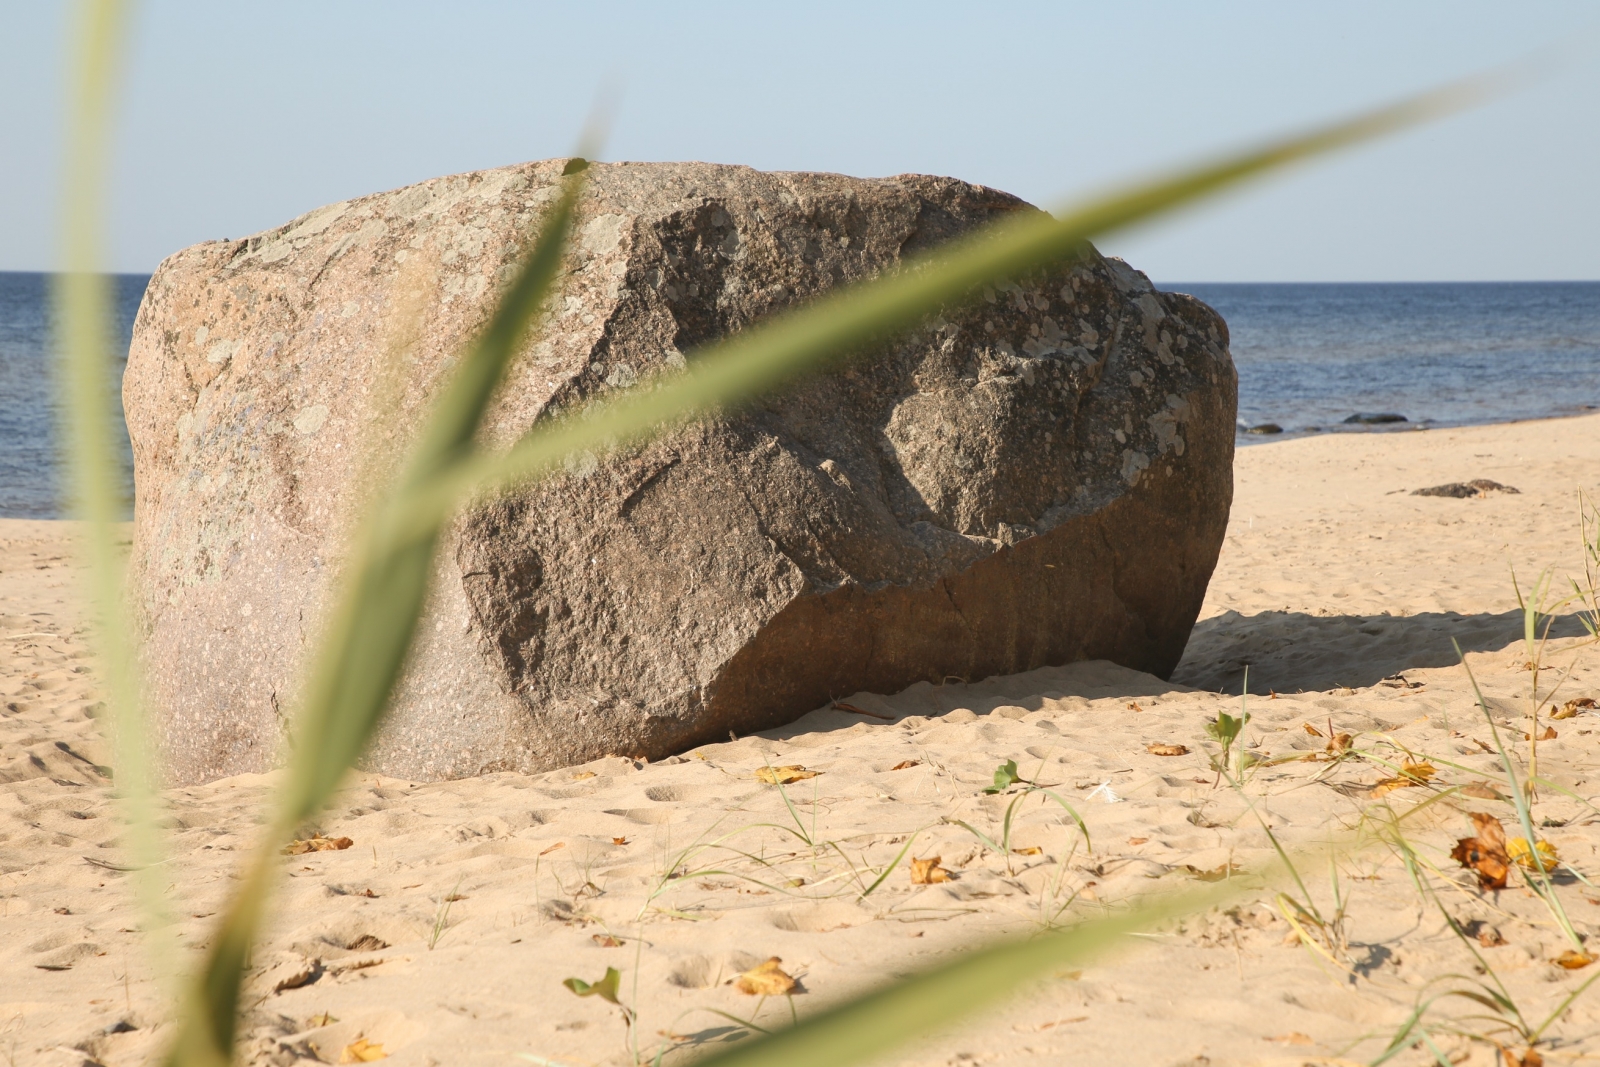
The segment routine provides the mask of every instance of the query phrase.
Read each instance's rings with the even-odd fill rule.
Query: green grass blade
[[[920,831],[916,831],[909,836],[902,848],[871,884],[865,888],[858,899],[864,899],[877,889],[893,872],[911,849]]]
[[[1127,935],[1218,903],[1241,890],[1221,888],[1184,893],[1133,908],[1125,914],[1090,921],[1027,940],[1006,942],[966,954],[955,961],[859,997],[842,1006],[832,1008],[773,1035],[742,1043],[734,1049],[697,1061],[697,1067],[810,1067],[856,1063],[888,1050],[909,1039],[945,1028],[954,1020],[1007,997],[1025,983],[1054,968],[1082,965],[1127,942]]]
[[[101,271],[112,115],[129,7],[118,0],[87,0],[76,4],[62,207],[63,271],[54,285],[65,445],[64,454],[73,514],[81,520],[87,594],[95,622],[95,640],[106,688],[115,781],[128,824],[126,839],[136,896],[153,935],[149,942],[161,978],[172,975],[172,944],[168,935],[166,877],[159,865],[164,852],[157,823],[155,762],[141,692],[133,633],[122,598],[124,567],[118,526],[127,506],[120,485],[121,458],[109,416],[115,404],[111,282]]]
[[[187,995],[178,1036],[166,1061],[174,1067],[222,1067],[231,1061],[241,980],[273,880],[275,846],[295,824],[316,814],[360,755],[376,729],[403,666],[427,590],[437,530],[397,543],[385,534],[415,486],[470,454],[473,438],[497,384],[553,290],[581,188],[581,178],[571,176],[561,198],[543,220],[534,247],[482,335],[466,353],[429,420],[391,498],[358,536],[353,576],[324,635],[304,707],[297,721],[287,784],[268,840],[226,909],[198,979]]]
[[[312,673],[306,702],[295,728],[290,791],[285,808],[285,821],[294,822],[313,816],[368,744],[399,678],[426,595],[439,523],[422,535],[395,542],[388,534],[397,516],[407,512],[415,488],[465,462],[474,449],[473,439],[499,382],[554,288],[582,183],[575,175],[543,222],[532,251],[484,331],[467,352],[434,409],[391,500],[381,507],[366,532],[366,548],[325,637]]]
[[[693,354],[687,373],[591,411],[585,416],[536,431],[503,455],[477,457],[436,482],[408,518],[418,536],[425,536],[466,492],[537,476],[555,468],[570,454],[639,441],[673,424],[783,384],[801,373],[860,352],[945,305],[967,299],[982,286],[1079,255],[1090,239],[1157,217],[1274,170],[1462,108],[1485,94],[1490,85],[1481,79],[1437,90],[1340,122],[1095,199],[1054,218],[1043,213],[1018,214],[908,262],[892,273],[827,294],[804,308],[783,314]]]
[[[1476,679],[1459,646],[1452,637],[1452,643],[1472,686],[1478,705],[1484,716],[1507,777],[1513,804],[1528,847],[1533,867],[1538,876],[1537,883],[1524,872],[1524,880],[1530,889],[1537,893],[1554,920],[1576,951],[1584,951],[1583,941],[1573,926],[1550,881],[1550,873],[1539,850],[1526,795],[1517,778],[1515,768]]]

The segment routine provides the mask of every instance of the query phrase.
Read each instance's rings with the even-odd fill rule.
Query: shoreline
[[[1475,422],[1437,422],[1433,420],[1375,425],[1352,425],[1345,429],[1338,424],[1316,428],[1285,428],[1279,433],[1254,433],[1243,423],[1236,423],[1235,447],[1242,447],[1309,438],[1329,437],[1339,435],[1378,435],[1445,430],[1453,430],[1547,422],[1557,422],[1594,415],[1600,409],[1600,405],[1584,405],[1584,410],[1552,413],[1511,419]]]

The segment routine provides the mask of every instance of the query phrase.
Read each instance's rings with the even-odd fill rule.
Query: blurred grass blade
[[[858,997],[843,1006],[830,1009],[775,1034],[743,1042],[732,1050],[696,1061],[696,1067],[827,1067],[861,1062],[915,1038],[947,1029],[954,1021],[990,1005],[1052,969],[1081,966],[1127,943],[1128,935],[1213,906],[1244,891],[1239,883],[1183,893],[1136,906],[1124,914],[1088,921],[1032,939],[1006,942],[963,954],[955,961]]]
[[[436,404],[391,498],[382,504],[357,546],[366,545],[351,567],[352,578],[325,633],[293,739],[290,792],[284,809],[287,822],[308,818],[318,810],[370,740],[399,677],[426,594],[439,522],[430,536],[397,543],[386,536],[396,517],[407,512],[414,491],[466,461],[474,452],[474,438],[498,384],[554,288],[582,186],[582,168],[575,168],[556,204],[547,215],[528,258],[480,337],[469,349]]]
[[[273,880],[277,844],[295,825],[318,812],[360,755],[376,729],[401,671],[426,596],[437,534],[396,544],[385,533],[416,487],[464,460],[500,380],[553,291],[581,189],[583,166],[569,166],[563,193],[542,221],[534,246],[483,332],[468,349],[435,406],[392,493],[358,533],[348,580],[324,633],[292,739],[289,774],[272,827],[222,917],[201,975],[187,994],[179,1032],[166,1062],[185,1067],[224,1067],[231,1062],[242,980]]]
[[[463,492],[534,477],[551,470],[572,454],[640,440],[670,425],[775,387],[803,372],[846,357],[915,324],[944,305],[965,300],[982,287],[1080,254],[1089,240],[1178,209],[1265,173],[1463,108],[1491,91],[1497,83],[1479,79],[1429,92],[1371,112],[1101,197],[1065,211],[1059,219],[1040,213],[1008,218],[909,262],[893,273],[830,293],[802,309],[782,314],[691,355],[690,370],[663,384],[534,432],[501,457],[482,455],[438,480],[407,517],[409,535],[425,537],[457,504]]]
[[[116,789],[122,798],[128,826],[126,841],[135,893],[153,936],[148,940],[160,977],[171,977],[171,945],[166,933],[166,878],[158,866],[163,852],[156,820],[155,769],[136,662],[136,650],[122,594],[125,576],[118,527],[128,507],[121,486],[121,456],[114,433],[112,384],[117,380],[113,355],[112,281],[104,272],[102,244],[114,104],[128,17],[127,5],[116,0],[84,0],[74,6],[70,41],[75,43],[69,77],[62,210],[63,263],[54,290],[65,463],[72,512],[81,522],[81,544],[107,702]]]

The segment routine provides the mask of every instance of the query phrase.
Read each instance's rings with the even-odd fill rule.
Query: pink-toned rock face
[[[1089,257],[995,290],[858,360],[742,410],[615,456],[577,456],[562,476],[472,507],[448,534],[412,661],[369,767],[416,779],[557,766],[611,753],[653,757],[790,720],[836,695],[1101,657],[1165,675],[1179,659],[1220,546],[1230,500],[1236,382],[1220,318],[1192,298],[1158,292],[1124,263]],[[268,234],[188,248],[160,266],[139,313],[124,389],[137,481],[134,572],[151,692],[173,778],[186,782],[271,766],[280,748],[353,513],[395,464],[451,359],[484,320],[562,174],[560,159],[445,178],[320,209]],[[696,164],[594,165],[561,293],[500,394],[483,437],[502,445],[542,420],[679,370],[700,344],[1025,205],[996,191],[923,175],[874,180]]]

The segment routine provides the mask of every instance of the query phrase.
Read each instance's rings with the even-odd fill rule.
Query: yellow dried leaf
[[[1506,851],[1509,857],[1524,869],[1537,869],[1526,839],[1521,837],[1513,837],[1506,842]],[[1540,855],[1542,864],[1547,871],[1551,869],[1559,863],[1559,857],[1556,848],[1547,841],[1539,840],[1536,847]]]
[[[337,1062],[341,1064],[346,1064],[372,1062],[387,1058],[388,1054],[382,1044],[370,1042],[363,1037],[358,1039],[343,1049]]]
[[[355,843],[349,837],[327,838],[319,832],[306,839],[298,839],[285,846],[281,851],[283,855],[299,855],[314,852],[342,850],[349,849]]]
[[[1324,736],[1321,730],[1309,723],[1303,723],[1302,727],[1305,732],[1312,736],[1320,737]]]
[[[597,934],[591,935],[591,938],[598,946],[606,948],[617,947],[621,947],[623,943],[621,940],[610,934]]]
[[[613,837],[612,840],[613,844],[619,846],[628,844],[627,838],[624,835],[620,837]]]
[[[1409,787],[1417,786],[1419,783],[1411,779],[1403,777],[1392,777],[1381,780],[1369,790],[1368,796],[1375,799],[1397,790]]]
[[[1228,862],[1215,868],[1204,870],[1189,864],[1182,865],[1182,869],[1201,881],[1210,882],[1221,881],[1242,873],[1242,868],[1236,864]]]
[[[1020,855],[1038,855],[1042,854],[1042,848],[1039,846],[1030,846],[1026,847],[1012,848],[1012,853]]]
[[[327,1026],[338,1021],[337,1018],[326,1012],[322,1012],[309,1018],[306,1023],[305,1029],[315,1029]]]
[[[895,771],[912,768],[920,765],[920,761],[914,760],[905,760],[890,768]]]
[[[1569,700],[1559,709],[1552,707],[1549,714],[1550,718],[1560,720],[1574,718],[1579,714],[1580,710],[1596,708],[1595,699],[1586,697]]]
[[[937,855],[923,859],[911,859],[910,876],[912,884],[921,885],[935,884],[950,881],[950,872],[939,866],[942,857]]]
[[[1595,957],[1583,952],[1571,949],[1567,949],[1552,961],[1563,969],[1572,970],[1581,969],[1590,965],[1595,961]]]
[[[1553,740],[1557,738],[1558,734],[1554,727],[1548,726],[1536,736],[1538,740]],[[1535,736],[1528,732],[1524,732],[1523,737],[1524,740],[1534,740]]]
[[[1426,761],[1415,762],[1407,761],[1402,765],[1401,776],[1420,782],[1426,782],[1437,774],[1436,768],[1430,763]]]
[[[1146,745],[1147,751],[1156,756],[1180,756],[1188,754],[1190,750],[1186,745],[1170,743],[1150,743]]]
[[[788,765],[779,767],[763,767],[757,770],[755,775],[756,779],[768,784],[788,784],[793,782],[816,777],[820,772],[811,770],[799,765]]]
[[[742,973],[735,980],[735,987],[747,995],[772,996],[780,996],[790,994],[797,986],[796,980],[781,969],[781,958],[772,957],[756,967]]]

